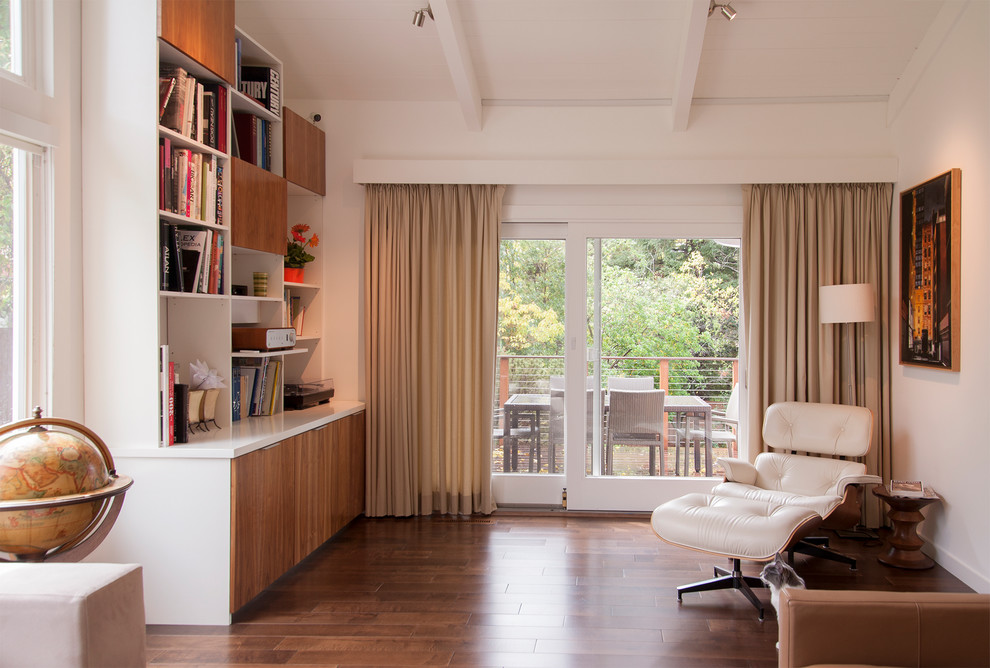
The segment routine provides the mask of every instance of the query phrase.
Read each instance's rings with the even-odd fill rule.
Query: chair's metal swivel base
[[[821,537],[807,537],[797,542],[788,548],[788,561],[792,567],[794,563],[794,554],[795,552],[847,564],[853,572],[857,569],[857,563],[855,558],[845,555],[834,550],[829,547],[829,539],[823,536]]]
[[[677,587],[677,595],[678,603],[682,602],[683,593],[689,593],[727,589],[738,589],[757,609],[759,613],[759,620],[764,621],[764,608],[750,587],[762,588],[765,586],[759,577],[744,575],[741,571],[741,560],[737,558],[732,558],[732,571],[717,566],[714,568],[715,577],[711,579]]]

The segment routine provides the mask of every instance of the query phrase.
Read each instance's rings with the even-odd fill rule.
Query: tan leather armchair
[[[786,589],[781,592],[778,613],[779,637],[779,668],[803,668],[831,666],[940,667],[963,668],[977,666],[990,666],[990,595],[982,594],[807,590]]]

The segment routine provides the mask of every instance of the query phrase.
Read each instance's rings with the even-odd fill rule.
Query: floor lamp
[[[865,283],[820,286],[819,303],[820,320],[822,324],[840,324],[840,336],[842,336],[841,325],[846,323],[871,322],[876,319],[875,295],[872,284]],[[848,398],[851,405],[857,404],[853,384],[853,375],[855,367],[849,369],[848,377]],[[845,340],[848,346],[848,364],[853,365],[854,355],[853,333],[848,331]]]
[[[819,304],[820,320],[822,324],[839,324],[840,337],[843,324],[870,322],[876,320],[876,308],[873,284],[865,283],[819,286]],[[858,405],[853,382],[855,363],[854,331],[847,331],[845,338],[848,350],[846,357],[851,367],[847,375],[848,383],[848,404]],[[865,516],[866,508],[865,502],[861,507],[860,524],[851,530],[836,532],[839,537],[861,539],[878,539],[878,533],[865,527],[866,521]]]

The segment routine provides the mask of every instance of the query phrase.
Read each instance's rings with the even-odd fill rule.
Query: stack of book
[[[237,420],[249,416],[273,415],[279,408],[281,402],[282,360],[267,357],[263,358],[238,358],[231,371],[237,382],[232,384],[232,410]]]
[[[186,148],[175,148],[168,137],[160,137],[159,206],[161,210],[185,216],[196,220],[219,225],[223,225],[223,167],[218,157],[210,154],[198,153]]]
[[[160,69],[159,124],[183,136],[226,154],[228,104],[226,86],[220,83],[199,81],[180,66],[162,63]]]
[[[233,113],[233,120],[235,128],[234,143],[234,155],[245,161],[269,171],[272,169],[272,126],[270,122],[248,113]]]
[[[225,257],[225,237],[219,232],[207,229],[187,228],[161,220],[160,239],[160,289],[165,291],[212,294],[225,294],[223,278],[223,265]]]

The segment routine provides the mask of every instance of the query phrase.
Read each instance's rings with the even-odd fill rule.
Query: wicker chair
[[[612,475],[613,450],[616,445],[644,446],[649,448],[650,475],[657,475],[657,449],[660,449],[660,474],[664,468],[665,450],[664,445],[666,418],[664,412],[665,390],[620,390],[616,389],[609,392],[609,406],[606,433],[605,474]]]

